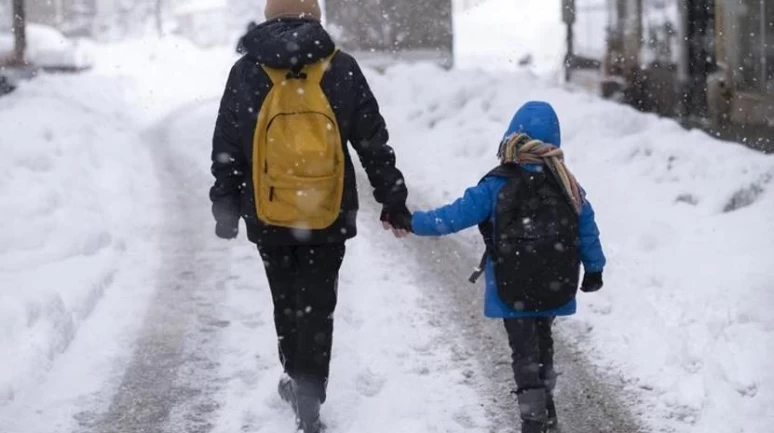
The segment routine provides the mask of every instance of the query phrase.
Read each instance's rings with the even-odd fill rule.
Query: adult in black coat
[[[358,64],[353,57],[341,51],[336,52],[334,43],[319,21],[320,11],[315,0],[269,0],[266,11],[267,21],[253,29],[241,40],[245,55],[233,66],[220,106],[213,140],[212,167],[215,183],[210,192],[216,224],[216,234],[225,240],[237,237],[239,218],[245,220],[248,238],[257,244],[264,262],[273,297],[275,322],[279,341],[280,359],[287,375],[280,382],[280,394],[296,408],[300,427],[306,433],[316,433],[320,430],[319,407],[326,397],[339,268],[345,254],[345,241],[355,236],[358,201],[355,172],[347,142],[352,145],[367,173],[376,201],[383,205],[382,220],[386,226],[401,230],[410,230],[411,215],[406,207],[407,190],[403,176],[397,168],[393,150],[388,144],[389,135],[377,102]],[[273,83],[260,65],[273,68],[288,69],[318,62],[335,53],[321,83],[321,87],[332,107],[341,135],[345,160],[344,193],[339,217],[330,227],[320,230],[303,230],[272,226],[261,221],[257,215],[252,172],[254,136],[259,112]]]

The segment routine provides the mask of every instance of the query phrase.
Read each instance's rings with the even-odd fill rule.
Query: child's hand
[[[593,272],[591,273],[585,273],[581,287],[581,290],[586,293],[590,293],[599,291],[603,287],[602,272]]]
[[[384,230],[392,230],[395,237],[399,239],[402,239],[408,237],[410,233],[408,230],[402,229],[397,229],[393,227],[392,226],[389,222],[384,221],[382,222]]]

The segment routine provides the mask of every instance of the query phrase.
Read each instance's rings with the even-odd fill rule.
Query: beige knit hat
[[[321,9],[317,0],[267,0],[265,8],[265,19],[270,20],[282,17],[294,17],[309,18],[321,20]]]

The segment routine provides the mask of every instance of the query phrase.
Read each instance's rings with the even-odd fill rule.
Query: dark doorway
[[[708,112],[707,89],[707,81],[708,75],[714,72],[717,68],[715,45],[716,41],[715,28],[715,0],[686,0],[687,21],[686,32],[688,59],[688,84],[685,96],[685,110],[687,115],[698,117],[707,117]]]

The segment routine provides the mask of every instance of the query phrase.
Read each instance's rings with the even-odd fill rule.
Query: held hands
[[[380,217],[384,230],[392,230],[395,237],[401,239],[406,237],[411,233],[412,215],[404,203],[403,204],[393,205],[385,205]]]

